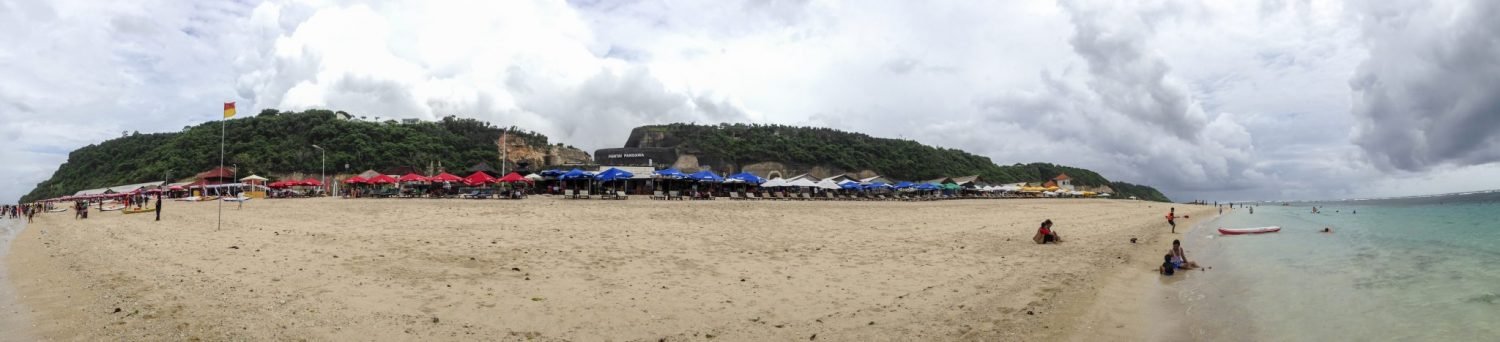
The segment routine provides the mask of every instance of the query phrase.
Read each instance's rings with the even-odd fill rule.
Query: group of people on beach
[[[1195,269],[1199,267],[1196,263],[1186,259],[1185,252],[1181,246],[1180,240],[1174,240],[1169,253],[1164,256],[1164,262],[1159,268],[1159,272],[1165,276],[1170,276],[1174,275],[1176,270],[1180,269],[1187,270]]]
[[[0,218],[18,219],[24,217],[28,223],[32,222],[37,211],[41,210],[40,207],[34,204],[20,204],[16,205],[8,205],[0,206]]]

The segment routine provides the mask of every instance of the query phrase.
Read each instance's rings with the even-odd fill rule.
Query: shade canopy
[[[472,186],[486,184],[495,182],[497,179],[482,171],[476,171],[464,178],[464,183]]]
[[[809,180],[805,178],[801,178],[788,182],[787,182],[785,186],[798,187],[816,187],[816,184]]]
[[[860,190],[861,188],[860,184],[858,182],[854,182],[850,181],[852,182],[845,182],[841,184],[837,185],[842,189],[849,190]]]
[[[398,182],[398,180],[388,175],[379,175],[372,178],[367,181],[367,183],[372,184],[393,184]]]
[[[610,168],[600,172],[593,177],[599,181],[606,182],[620,180],[627,180],[632,178],[635,174],[616,168]]]
[[[740,172],[742,173],[735,174],[728,177],[724,182],[731,182],[753,184],[760,184],[765,182],[765,179],[762,178],[750,173],[746,172]]]
[[[435,182],[458,182],[463,180],[463,179],[455,175],[444,172],[430,178],[430,181]]]
[[[824,179],[815,184],[819,188],[824,189],[835,190],[840,189],[840,185],[834,182],[830,179]]]
[[[398,178],[398,182],[428,182],[430,178],[414,173],[408,173]]]
[[[251,175],[240,179],[240,180],[245,182],[252,181],[265,181],[269,179],[256,175]]]
[[[348,184],[362,184],[367,182],[368,181],[364,178],[357,175],[350,178],[344,180],[343,183]],[[271,183],[274,184],[276,183]]]
[[[559,176],[559,179],[564,180],[582,180],[591,179],[595,175],[591,172],[584,171],[580,169],[575,168]]]
[[[925,183],[917,185],[914,187],[919,190],[939,190],[941,187],[935,184],[929,183]]]
[[[318,179],[312,178],[310,177],[300,182],[300,185],[309,186],[320,186],[323,184]]]
[[[670,168],[666,169],[653,172],[652,176],[655,178],[672,179],[680,179],[685,177],[686,175],[682,173],[678,170],[674,168]]]
[[[532,174],[526,175],[524,178],[530,181],[537,181],[542,180],[546,177],[538,173],[534,173]]]
[[[876,181],[878,182],[872,182],[868,184],[862,185],[865,189],[873,190],[884,189],[889,189],[894,187],[886,183]]]
[[[781,178],[775,178],[767,180],[761,184],[761,187],[779,187],[786,186],[786,181]]]
[[[942,185],[942,188],[946,190],[955,190],[959,189],[959,185],[954,183],[946,183]]]
[[[506,183],[528,182],[532,181],[525,177],[521,176],[520,173],[512,172],[498,179],[499,182]]]
[[[691,174],[686,177],[696,181],[705,182],[712,182],[710,183],[723,182],[724,179],[713,172],[708,170],[704,170]]]
[[[557,177],[567,172],[561,170],[555,169],[549,170],[544,170],[538,173],[541,177]]]

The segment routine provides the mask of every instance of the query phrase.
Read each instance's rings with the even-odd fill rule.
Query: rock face
[[[588,153],[579,149],[558,144],[538,146],[532,145],[524,137],[510,136],[505,136],[502,142],[497,140],[497,157],[507,159],[507,168],[514,169],[522,162],[535,168],[568,164],[590,164],[592,160]]]

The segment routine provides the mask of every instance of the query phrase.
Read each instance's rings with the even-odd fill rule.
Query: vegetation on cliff
[[[229,120],[227,128],[225,165],[236,164],[242,175],[299,172],[315,174],[320,171],[320,153],[310,145],[316,144],[326,149],[327,172],[354,172],[403,166],[425,169],[428,165],[440,163],[451,170],[461,170],[482,161],[496,163],[497,141],[503,130],[535,147],[547,147],[547,136],[511,127],[499,128],[482,121],[449,116],[435,122],[410,120],[400,122],[391,119],[383,122],[338,119],[342,113],[326,110],[287,112],[267,109],[254,116]],[[186,177],[219,166],[220,122],[214,121],[184,128],[181,132],[127,135],[73,151],[51,178],[41,183],[21,200],[28,201],[73,194],[79,190]]]
[[[949,176],[979,175],[992,182],[1001,183],[1024,182],[1044,182],[1064,172],[1072,178],[1072,184],[1086,186],[1111,186],[1120,197],[1128,196],[1157,201],[1168,201],[1167,197],[1152,187],[1111,181],[1091,170],[1046,163],[1015,164],[1006,166],[997,165],[988,158],[953,149],[933,147],[908,140],[882,138],[825,128],[748,124],[697,125],[692,124],[671,124],[638,127],[631,137],[651,135],[663,137],[652,141],[631,141],[641,147],[671,147],[728,160],[740,165],[770,161],[826,166],[846,170],[872,170],[888,177],[906,180],[923,180]]]

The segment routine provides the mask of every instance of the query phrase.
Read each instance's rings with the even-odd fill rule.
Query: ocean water
[[[1194,274],[1191,280],[1173,284],[1188,314],[1187,327],[1195,340],[1326,341],[1500,341],[1500,240],[1500,192],[1417,198],[1311,203],[1261,204],[1252,213],[1238,208],[1187,234],[1184,242],[1189,258],[1213,269]],[[1278,234],[1219,236],[1216,227],[1283,226]],[[1312,206],[1319,206],[1320,214],[1311,213]],[[1318,232],[1325,227],[1333,229],[1333,233]]]
[[[25,311],[20,305],[5,266],[5,261],[11,241],[15,239],[25,227],[24,220],[10,219],[0,219],[0,341],[18,341],[31,340],[25,331],[30,322],[26,316],[21,313]]]

